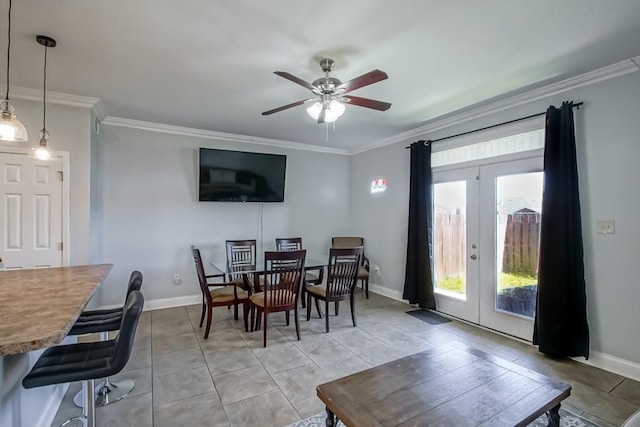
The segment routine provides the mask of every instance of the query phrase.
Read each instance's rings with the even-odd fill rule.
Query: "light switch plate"
[[[597,233],[600,234],[615,234],[615,221],[613,220],[598,220],[597,223]]]

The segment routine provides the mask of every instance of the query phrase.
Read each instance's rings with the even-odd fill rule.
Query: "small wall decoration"
[[[377,178],[379,179],[374,179],[371,183],[370,191],[371,193],[372,194],[385,192],[387,188],[387,179],[385,178]]]

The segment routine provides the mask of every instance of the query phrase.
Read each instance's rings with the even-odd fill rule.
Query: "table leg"
[[[560,427],[560,417],[559,410],[561,405],[559,403],[558,405],[547,412],[548,420],[548,427]]]
[[[326,408],[326,415],[327,413],[326,422],[326,427],[335,427],[336,425],[336,420],[335,416],[331,410],[327,407]]]

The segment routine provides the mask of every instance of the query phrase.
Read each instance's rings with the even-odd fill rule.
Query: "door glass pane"
[[[504,176],[496,178],[497,222],[496,256],[497,266],[496,295],[496,309],[531,318],[534,317],[537,291],[537,272],[543,177],[543,172],[530,173]]]
[[[466,299],[466,189],[466,181],[450,182],[434,184],[434,249],[435,285],[435,291],[458,298]]]

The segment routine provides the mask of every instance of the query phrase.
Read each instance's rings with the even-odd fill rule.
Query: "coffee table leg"
[[[334,413],[327,407],[326,408],[326,415],[327,413],[326,422],[326,427],[335,427],[336,425],[336,421]]]
[[[547,413],[548,419],[548,427],[560,427],[560,417],[559,410],[561,405],[559,403],[557,406],[553,408]]]

